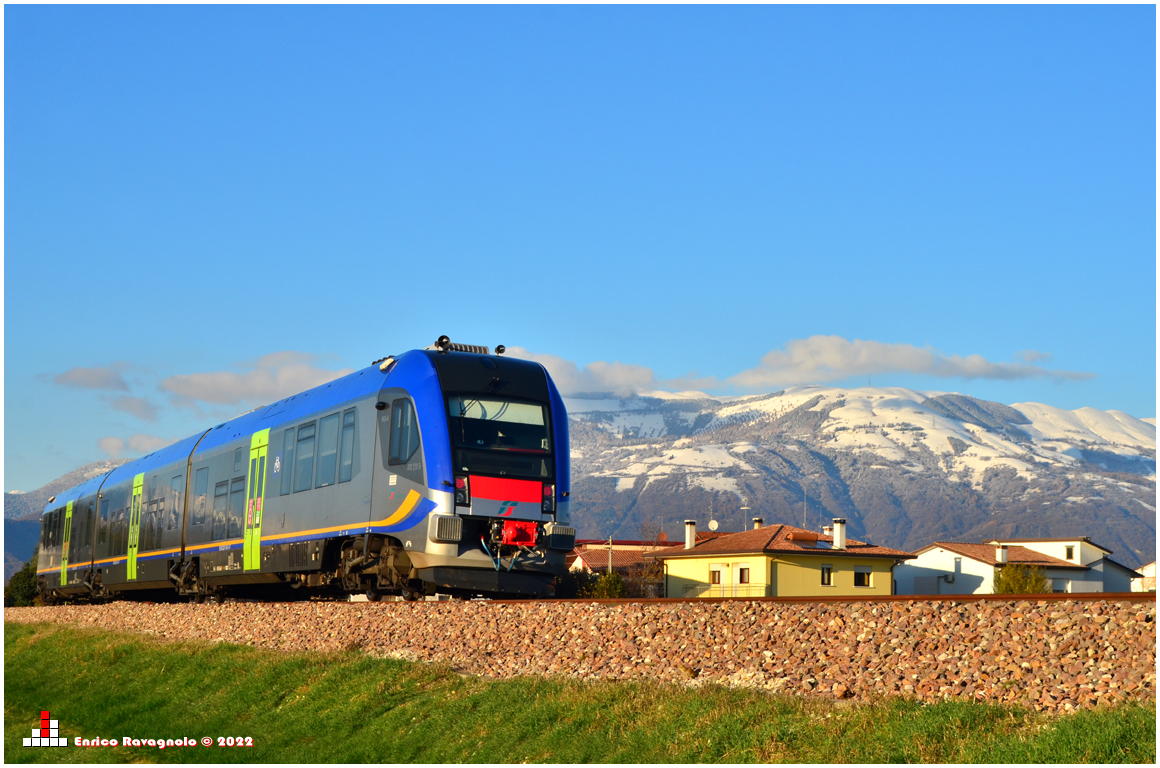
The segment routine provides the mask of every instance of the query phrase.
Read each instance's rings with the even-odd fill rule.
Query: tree
[[[1043,569],[1035,566],[1010,563],[997,570],[994,579],[993,590],[994,594],[1029,594],[1048,593],[1052,591],[1051,584]]]
[[[613,598],[622,598],[626,596],[625,584],[620,575],[614,571],[600,576],[592,587],[579,595],[581,597],[604,599]]]
[[[38,547],[20,570],[12,576],[5,588],[5,606],[27,607],[33,605],[38,593],[37,586],[36,565],[38,558]]]

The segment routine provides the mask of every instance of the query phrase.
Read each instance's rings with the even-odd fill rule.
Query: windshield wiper
[[[497,377],[493,377],[465,406],[461,397],[460,400],[461,442],[466,445],[465,426],[466,413],[472,405],[478,403],[481,397],[488,394],[492,394],[508,384]]]

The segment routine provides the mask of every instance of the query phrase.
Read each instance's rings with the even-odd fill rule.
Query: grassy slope
[[[1155,762],[1155,709],[1135,705],[1051,720],[1016,708],[952,703],[925,706],[900,700],[848,707],[710,686],[692,689],[656,684],[617,682],[587,683],[545,677],[495,681],[461,677],[445,667],[371,658],[356,652],[329,655],[279,653],[231,645],[164,644],[141,636],[73,630],[56,625],[5,625],[5,762],[522,762],[992,762]],[[21,746],[43,709],[51,709],[66,736],[159,738],[253,736],[255,748],[84,748],[32,749]]]

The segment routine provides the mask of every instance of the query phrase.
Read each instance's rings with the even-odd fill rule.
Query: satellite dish
[[[658,541],[659,541],[663,542],[668,540],[667,533],[663,532],[660,532],[658,536]]]
[[[715,520],[710,520],[708,526],[711,531],[716,531],[719,526],[718,522]]]

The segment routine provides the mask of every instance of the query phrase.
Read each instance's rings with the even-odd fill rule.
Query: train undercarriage
[[[346,599],[350,595],[362,594],[371,602],[395,595],[409,602],[440,594],[462,599],[481,597],[508,599],[550,597],[554,594],[554,578],[562,565],[550,565],[547,550],[505,545],[495,539],[489,549],[485,538],[481,550],[487,554],[488,567],[464,567],[454,563],[432,562],[420,552],[417,556],[429,562],[416,562],[402,541],[387,535],[365,534],[264,548],[263,563],[282,561],[288,568],[256,573],[228,572],[218,573],[200,557],[168,561],[167,582],[154,581],[104,584],[100,570],[89,569],[79,582],[49,591],[41,577],[41,597],[46,603],[95,602],[123,599],[162,602],[223,602],[228,598],[260,600]]]

